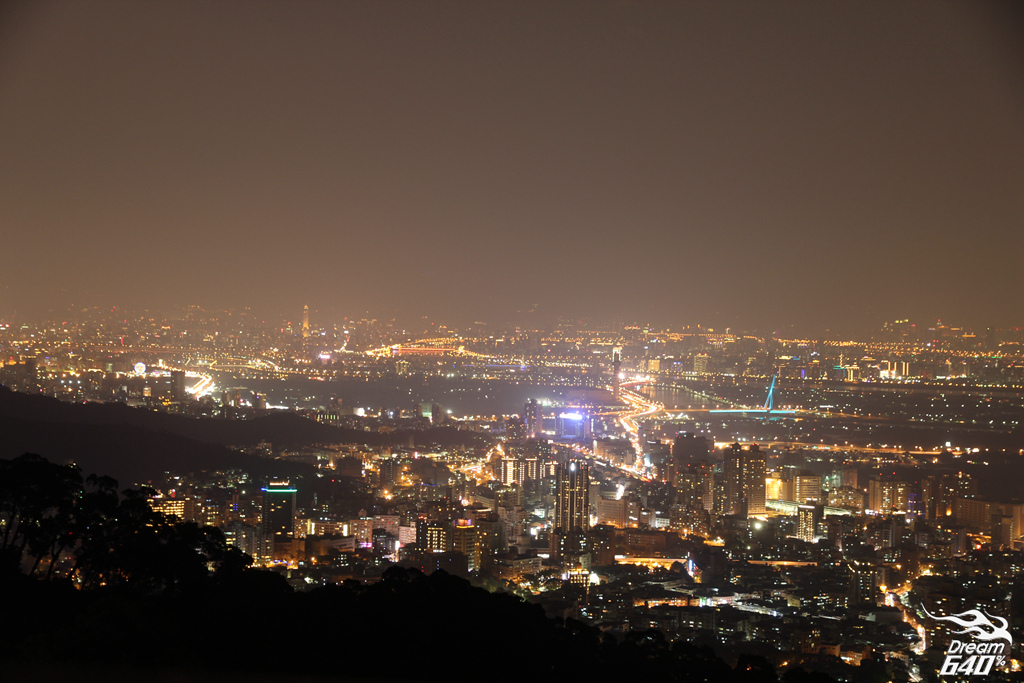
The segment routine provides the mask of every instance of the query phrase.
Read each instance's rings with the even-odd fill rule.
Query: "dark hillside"
[[[105,472],[125,483],[147,481],[167,470],[181,472],[243,468],[257,474],[267,469],[269,461],[232,451],[228,446],[252,446],[266,440],[276,447],[292,448],[319,443],[340,444],[431,446],[486,445],[486,439],[475,433],[448,428],[435,428],[418,432],[399,431],[388,434],[327,426],[292,413],[271,414],[248,420],[202,419],[163,413],[117,404],[70,404],[49,397],[17,393],[0,386],[0,458],[11,458],[26,452],[40,453],[52,461],[75,461],[86,472]],[[274,464],[274,473],[280,473],[281,462]]]

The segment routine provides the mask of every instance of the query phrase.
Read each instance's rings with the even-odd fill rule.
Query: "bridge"
[[[763,405],[760,409],[751,408],[735,409],[711,409],[707,412],[714,413],[755,413],[759,415],[769,416],[773,415],[789,415],[796,414],[797,410],[782,410],[774,408],[774,394],[777,378],[777,376],[773,376],[768,391],[766,399]]]
[[[677,414],[681,413],[702,412],[721,414],[744,414],[759,417],[791,416],[798,414],[816,414],[820,412],[798,409],[778,409],[774,407],[774,393],[776,386],[777,377],[773,375],[764,404],[758,408],[752,408],[746,407],[726,409],[710,408],[665,409],[664,412]],[[731,403],[723,399],[709,399],[727,403]]]
[[[745,415],[756,418],[778,419],[783,417],[804,416],[814,416],[828,418],[835,418],[889,422],[893,419],[887,416],[854,414],[828,410],[795,408],[789,409],[779,409],[774,407],[774,394],[777,384],[777,377],[773,375],[764,404],[757,408],[744,407],[723,409],[719,408],[686,408],[664,409],[663,412],[672,414],[703,413]],[[732,403],[726,399],[708,396],[708,400],[724,403]]]

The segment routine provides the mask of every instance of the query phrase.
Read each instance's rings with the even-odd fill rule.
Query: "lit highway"
[[[626,388],[620,386],[619,398],[628,404],[628,410],[618,416],[619,423],[632,443],[636,454],[636,464],[631,468],[622,468],[637,476],[644,476],[644,466],[643,446],[640,442],[639,435],[639,419],[653,416],[664,410],[664,405]],[[643,383],[634,381],[633,385]]]
[[[194,371],[186,371],[186,377],[199,378],[199,381],[185,390],[197,399],[210,394],[216,387],[212,376]]]

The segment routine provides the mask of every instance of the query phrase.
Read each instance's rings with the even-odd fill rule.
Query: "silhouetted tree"
[[[11,460],[0,460],[0,556],[7,573],[22,571],[49,579],[67,575],[84,587],[119,586],[153,593],[198,586],[207,580],[210,568],[242,572],[252,561],[239,551],[230,551],[221,532],[215,528],[171,520],[153,510],[149,503],[152,489],[127,490],[119,496],[115,479],[90,475],[84,482],[77,466],[53,464],[36,454],[25,454]],[[75,560],[67,572],[57,571],[64,556]]]
[[[729,680],[770,683],[778,680],[771,665],[761,657],[741,656],[734,671],[709,648],[682,642],[671,645],[658,630],[633,630],[620,641],[581,621],[547,619],[543,608],[508,592],[492,593],[440,570],[428,575],[416,568],[390,567],[378,582],[367,585],[353,582],[294,593],[281,573],[249,569],[253,559],[227,544],[220,530],[172,520],[150,508],[148,489],[118,492],[117,481],[95,476],[83,481],[76,467],[54,465],[35,455],[0,462],[0,548],[25,571],[0,573],[0,599],[14,619],[0,620],[0,661],[62,661],[77,669],[83,663],[106,665],[115,658],[133,666],[236,670],[287,675],[337,674],[341,662],[350,678],[450,681],[452,668],[435,664],[448,653],[460,669],[499,680],[523,674],[500,669],[503,652],[528,653],[531,674],[539,680],[647,680],[718,683]],[[180,637],[198,624],[217,622],[218,648],[184,648]],[[302,658],[266,656],[280,649],[284,632],[304,649]],[[75,561],[68,573],[83,590],[74,590],[71,581],[40,581],[39,576],[59,578],[60,559],[66,555]],[[401,658],[367,657],[384,643],[400,643]],[[817,674],[787,672],[784,683],[820,683]],[[868,676],[884,672],[882,662]]]
[[[0,552],[8,563],[19,566],[24,562],[29,562],[28,574],[34,574],[44,559],[49,560],[48,575],[59,558],[60,554],[74,543],[73,515],[82,493],[82,477],[77,467],[53,464],[38,455],[26,453],[12,460],[0,460],[0,524],[4,532],[0,535]]]
[[[148,502],[151,490],[126,490],[112,514],[97,516],[89,533],[83,536],[78,551],[77,576],[85,587],[106,586],[121,586],[145,592],[173,591],[197,587],[207,579],[210,565],[216,565],[225,560],[238,563],[242,558],[228,552],[224,537],[220,530],[210,527],[201,527],[191,522],[174,522],[152,509]]]

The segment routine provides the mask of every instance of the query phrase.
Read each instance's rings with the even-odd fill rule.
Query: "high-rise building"
[[[437,522],[425,522],[417,525],[417,544],[422,551],[432,553],[442,553],[451,551],[452,539],[451,526],[449,523]]]
[[[703,353],[699,353],[694,356],[693,363],[693,369],[695,373],[704,374],[708,372],[708,368],[710,357],[708,354]]]
[[[827,500],[829,506],[856,510],[860,511],[864,509],[864,494],[862,490],[856,488],[845,486],[832,489],[828,493]]]
[[[495,507],[509,509],[523,506],[523,498],[522,487],[517,483],[504,486],[495,491]]]
[[[798,538],[807,542],[814,542],[817,537],[817,527],[822,515],[821,516],[822,507],[814,505],[799,505],[798,509],[797,534]]]
[[[619,347],[614,347],[612,353],[613,391],[614,400],[618,401],[620,396],[621,353],[622,349]]]
[[[580,531],[585,532],[589,527],[589,477],[587,464],[583,461],[571,460],[567,463],[559,466],[557,477],[556,518],[556,527],[566,532]]]
[[[541,461],[537,458],[527,458],[523,461],[524,465],[524,476],[526,481],[533,481],[541,478]]]
[[[734,443],[726,454],[724,465],[725,483],[725,513],[746,516],[766,513],[765,496],[765,480],[767,465],[765,455],[756,444],[744,448]]]
[[[560,413],[557,417],[557,433],[559,437],[566,438],[585,438],[589,436],[590,428],[590,416],[585,413],[577,411],[567,411]]]
[[[709,459],[711,451],[711,445],[705,437],[695,435],[688,432],[678,432],[671,447],[671,454],[667,461],[664,474],[664,479],[675,486],[679,476],[692,464],[698,462],[705,462]]]
[[[820,501],[822,497],[821,493],[822,489],[820,476],[804,472],[794,478],[794,498],[796,502],[803,504]]]
[[[350,532],[360,544],[369,544],[372,539],[373,519],[369,517],[362,517],[350,520]]]
[[[627,499],[601,498],[596,499],[596,515],[598,524],[619,528],[625,528],[627,525]]]
[[[303,309],[302,328],[302,336],[306,339],[309,335],[309,309],[307,304]]]
[[[708,459],[711,451],[711,445],[707,438],[688,432],[678,432],[673,442],[671,451],[672,457],[676,462],[677,467],[681,468],[686,465],[693,462]]]
[[[513,417],[506,422],[505,427],[506,442],[520,442],[525,440],[527,427],[525,421],[519,418]]]
[[[713,470],[711,465],[705,460],[690,462],[676,474],[674,485],[678,494],[677,499],[680,504],[690,509],[712,509],[713,503]]]
[[[541,478],[550,479],[555,479],[557,478],[560,465],[555,461],[545,461],[540,464],[540,468]]]
[[[171,396],[172,400],[177,401],[181,401],[186,398],[185,377],[185,372],[180,370],[172,370],[170,374]]]
[[[868,508],[877,512],[886,513],[901,511],[905,512],[908,508],[908,484],[893,477],[885,476],[875,476],[869,481],[868,492]]]
[[[475,520],[474,524],[477,529],[476,544],[477,556],[475,561],[478,571],[487,572],[493,570],[495,557],[498,552],[503,552],[507,545],[507,540],[505,530],[505,525],[495,513],[490,513]]]
[[[221,528],[227,543],[238,548],[243,552],[255,558],[260,555],[260,534],[257,528],[243,522],[235,520],[228,523]]]
[[[531,398],[526,403],[524,407],[524,413],[526,428],[526,434],[527,438],[536,438],[543,434],[543,424],[542,407],[536,399]]]
[[[956,500],[963,498],[974,498],[977,494],[977,481],[973,479],[970,473],[960,472],[942,475],[938,483],[935,504],[936,510],[935,517],[940,518],[954,516],[956,509]]]
[[[588,547],[590,548],[592,564],[596,566],[605,566],[612,565],[616,562],[614,558],[617,548],[615,531],[612,527],[599,524],[591,529],[588,535]]]
[[[874,605],[876,601],[876,593],[878,584],[877,577],[877,567],[870,563],[858,560],[853,560],[846,565],[849,573],[851,598],[853,603],[859,605]]]
[[[502,458],[499,462],[499,481],[506,486],[514,484],[522,484],[526,479],[526,461],[518,458]]]
[[[542,460],[546,460],[553,456],[554,451],[550,442],[542,438],[527,440],[524,444],[524,453],[527,458],[537,458]]]
[[[858,471],[856,467],[844,467],[839,470],[839,485],[854,488],[858,488]]]
[[[402,465],[400,461],[392,458],[385,458],[377,461],[379,473],[379,486],[386,489],[394,487],[401,482],[402,469]]]
[[[382,529],[397,539],[399,533],[399,529],[401,525],[401,517],[398,515],[375,515],[373,518],[373,529]]]
[[[297,490],[290,486],[289,480],[271,480],[263,490],[263,501],[261,513],[262,538],[263,542],[261,554],[266,560],[274,559],[275,547],[290,544],[294,536],[296,510],[295,505]]]
[[[372,531],[372,546],[375,552],[386,557],[395,557],[399,548],[399,542],[397,537],[391,534],[382,528],[377,528]]]
[[[184,497],[176,498],[168,498],[160,496],[149,499],[150,507],[156,512],[169,517],[174,517],[181,521],[186,521],[186,501]]]
[[[723,462],[716,462],[712,468],[712,510],[720,514],[729,514],[727,504],[725,466]]]
[[[477,529],[473,525],[466,523],[460,523],[455,526],[453,530],[453,550],[466,556],[469,562],[468,567],[470,571],[476,571],[478,568],[477,560],[478,556],[477,549]]]

